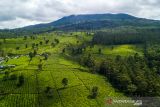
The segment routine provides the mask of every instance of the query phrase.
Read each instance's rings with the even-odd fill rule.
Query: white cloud
[[[23,27],[28,25],[37,24],[41,23],[41,22],[34,20],[36,21],[27,19],[19,18],[15,18],[15,20],[5,21],[1,21],[0,24],[0,29],[8,28],[12,28]]]
[[[126,13],[140,17],[147,18],[156,19],[160,19],[160,1],[158,0],[1,0],[0,5],[0,28],[13,28],[20,27],[32,24],[50,22],[67,15],[76,14],[98,13]]]

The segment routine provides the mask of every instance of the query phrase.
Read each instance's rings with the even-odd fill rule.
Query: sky
[[[46,23],[54,21],[65,16],[83,14],[91,14],[112,13],[125,13],[139,17],[144,18],[160,20],[160,0],[0,0],[0,29],[8,28],[12,29],[13,28],[17,28],[25,26],[37,24],[42,23]]]

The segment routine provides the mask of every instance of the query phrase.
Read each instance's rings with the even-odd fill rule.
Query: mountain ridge
[[[49,23],[43,24],[41,24],[34,25],[28,26],[23,28],[38,28],[49,27],[53,28],[54,27],[59,29],[72,25],[84,24],[87,23],[92,22],[94,23],[99,21],[100,22],[109,23],[107,22],[112,23],[113,23],[115,27],[118,26],[129,25],[133,26],[131,25],[139,24],[138,26],[140,25],[145,26],[147,22],[147,25],[155,23],[153,24],[157,25],[157,21],[160,26],[160,21],[158,20],[148,19],[144,18],[140,18],[127,14],[123,13],[115,14],[106,13],[108,14],[86,14],[74,15],[66,16],[60,19]],[[93,24],[93,25],[91,24],[91,26],[97,26]],[[103,25],[102,27],[104,27]]]
[[[22,28],[32,27],[37,26],[35,27],[40,26],[48,26],[46,25],[58,26],[59,23],[60,25],[64,24],[64,20],[70,21],[70,22],[72,21],[83,20],[84,18],[81,17],[85,17],[85,19],[83,22],[93,21],[100,20],[106,20],[111,19],[111,17],[115,19],[113,20],[118,19],[119,19],[118,17],[120,16],[121,19],[125,19],[124,18],[126,19],[127,17],[131,19],[135,19],[139,17],[135,17],[124,13],[120,13],[116,14],[106,13],[108,14],[85,14],[73,15],[65,16],[57,20],[53,21],[49,23],[42,23],[34,25],[31,25],[23,27]],[[69,23],[72,24],[78,24],[74,22],[75,23]],[[94,18],[91,20],[89,19]],[[86,19],[87,16],[87,21]],[[95,18],[96,16],[96,20]]]

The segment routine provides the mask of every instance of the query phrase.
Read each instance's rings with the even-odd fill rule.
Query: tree
[[[31,52],[29,53],[30,61],[31,61],[34,56],[35,55]]]
[[[49,42],[49,40],[46,40],[45,43],[48,44]]]
[[[4,54],[4,50],[0,50],[0,56],[2,56],[3,58]]]
[[[34,36],[32,36],[32,39],[35,40],[37,38]]]
[[[108,63],[106,61],[102,61],[104,62],[101,62],[99,69],[99,73],[104,75],[107,76],[108,68],[107,70]]]
[[[29,45],[25,44],[25,48],[28,48],[28,46]]]
[[[16,80],[17,79],[17,75],[16,74],[12,74],[11,76],[10,74],[10,80]]]
[[[42,59],[40,59],[39,61],[41,64],[42,60]]]
[[[68,79],[66,78],[65,77],[62,81],[62,83],[64,86],[65,88],[68,84]]]
[[[39,45],[37,43],[36,45],[37,49]]]
[[[117,55],[115,59],[115,61],[119,61],[117,62],[121,61],[121,56],[119,55]]]
[[[79,44],[79,41],[77,41],[77,44]]]
[[[34,50],[35,44],[35,43],[32,43],[32,47]]]
[[[9,73],[10,72],[6,71],[4,77],[3,75],[3,79],[1,80],[5,81],[9,79]]]
[[[41,41],[38,43],[41,45],[44,43]]]
[[[148,84],[146,79],[144,75],[142,74],[138,74],[135,78],[135,82],[134,80],[136,87],[137,85],[137,92],[142,96],[146,94],[147,92],[146,91],[148,88]],[[141,72],[140,70],[139,72]]]
[[[133,93],[137,90],[137,86],[133,84],[129,84],[127,87],[127,91],[129,94]]]
[[[24,36],[24,40],[27,40],[27,36]]]
[[[48,58],[48,54],[46,52],[44,55],[44,60],[47,60]]]
[[[90,68],[93,68],[95,65],[95,61],[93,57],[92,58],[91,54],[86,55],[88,56],[81,57],[80,62],[81,64]]]
[[[5,39],[4,37],[3,42],[6,43],[6,38]]]
[[[38,70],[42,70],[42,64],[40,64],[42,63],[38,64]]]
[[[20,48],[21,47],[16,47],[16,50],[19,50]]]
[[[54,39],[54,40],[58,45],[59,41],[58,39]]]
[[[98,53],[101,54],[101,48],[99,48]]]
[[[65,48],[63,48],[62,53],[65,53]]]
[[[37,52],[38,51],[34,50],[33,55],[36,56]]]
[[[52,47],[55,47],[55,43],[53,41],[51,44]]]
[[[23,85],[24,83],[24,76],[22,75],[21,74],[18,78],[17,83],[17,87],[19,87]]]
[[[51,87],[47,86],[45,90],[45,92],[48,98],[53,97],[53,89]]]
[[[92,98],[96,98],[98,94],[98,87],[96,86],[95,85],[92,89],[91,94]]]
[[[45,52],[41,54],[44,58],[44,60],[47,60],[49,55],[51,54],[47,52]]]

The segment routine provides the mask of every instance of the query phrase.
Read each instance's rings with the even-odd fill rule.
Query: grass
[[[17,76],[22,74],[24,76],[25,80],[24,84],[18,88],[16,85],[17,80],[10,80],[2,81],[4,74],[0,74],[0,90],[4,90],[7,94],[2,96],[0,100],[0,107],[104,107],[106,98],[110,96],[120,97],[124,97],[128,99],[124,94],[120,92],[113,88],[106,78],[100,75],[90,73],[89,69],[78,64],[78,63],[68,59],[65,59],[61,53],[62,49],[68,44],[76,45],[78,40],[82,43],[91,39],[91,37],[86,37],[84,33],[73,33],[72,35],[68,34],[61,34],[64,36],[58,36],[54,33],[50,33],[52,34],[41,35],[40,34],[36,40],[31,40],[29,37],[27,40],[23,40],[23,38],[11,39],[7,39],[5,43],[0,47],[8,53],[9,52],[16,54],[24,54],[28,53],[34,50],[30,47],[32,43],[38,43],[45,40],[42,39],[45,37],[50,40],[49,44],[44,44],[38,48],[37,52],[40,54],[44,52],[50,52],[51,54],[48,59],[42,61],[43,67],[42,71],[38,71],[38,64],[40,63],[40,59],[43,59],[43,56],[37,56],[33,58],[31,62],[29,62],[29,57],[25,55],[21,56],[18,58],[13,58],[8,60],[8,62],[5,62],[1,65],[6,65],[13,64],[17,66],[9,71],[10,75],[15,73]],[[137,51],[135,46],[129,45],[114,46],[112,51],[109,46],[100,46],[96,45],[92,50],[88,48],[87,52],[91,52],[97,55],[98,47],[103,49],[102,53],[105,55],[118,55],[116,54],[124,55],[128,55],[141,51]],[[99,90],[98,98],[92,99],[88,98],[91,92],[92,86],[98,86]],[[52,87],[54,91],[52,98],[48,98],[44,92],[47,86]],[[60,43],[53,48],[50,44],[55,38],[59,39]],[[68,78],[69,83],[65,89],[61,82],[63,78]],[[16,46],[18,46],[21,48],[19,50],[15,50]],[[26,48],[24,43],[28,43],[28,48]],[[77,37],[73,35],[80,35]]]
[[[135,55],[133,54],[137,53],[142,56],[143,56],[142,50],[140,46],[126,44],[124,45],[107,46],[101,45],[96,45],[91,49],[88,47],[87,51],[91,53],[98,54],[98,50],[101,49],[101,54],[112,56],[118,56],[116,55],[124,56]]]

